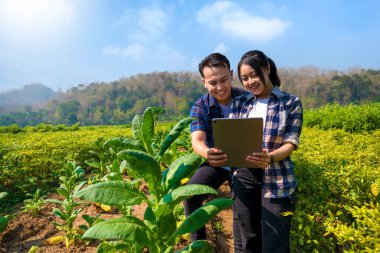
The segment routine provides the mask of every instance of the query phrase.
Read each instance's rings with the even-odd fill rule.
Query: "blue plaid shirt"
[[[199,131],[204,131],[206,134],[206,145],[211,148],[214,147],[214,144],[212,128],[212,122],[211,124],[213,118],[225,118],[225,117],[219,104],[216,99],[209,94],[205,94],[195,102],[191,109],[190,116],[191,117],[195,118],[190,125],[190,132]],[[241,108],[240,106],[244,105],[243,101],[246,101],[246,97],[250,94],[249,92],[241,89],[232,87],[231,93],[232,99],[230,110],[232,114],[237,115]]]
[[[268,102],[266,121],[264,128],[263,141],[263,148],[269,152],[277,149],[286,143],[293,143],[297,149],[299,145],[299,141],[302,128],[303,118],[303,112],[301,100],[297,97],[283,91],[279,87],[275,87]],[[297,182],[294,175],[293,164],[290,156],[282,160],[272,163],[265,169],[263,184],[264,197],[269,198],[289,197],[295,190],[297,186]],[[247,118],[254,105],[256,99],[256,95],[250,94],[244,99],[238,100],[237,108],[241,109],[236,113],[231,112],[230,117],[239,118]]]

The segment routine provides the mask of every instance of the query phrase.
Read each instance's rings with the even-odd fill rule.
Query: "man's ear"
[[[206,86],[203,87],[207,88],[206,85],[204,78],[201,79],[202,83]]]
[[[231,78],[231,82],[233,79],[233,70],[231,68],[230,72]]]

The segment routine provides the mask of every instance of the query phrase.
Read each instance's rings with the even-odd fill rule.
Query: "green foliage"
[[[100,217],[101,214],[100,213],[96,216],[95,217],[84,214],[83,213],[82,217],[87,223],[87,225],[82,224],[78,227],[84,231],[85,231],[94,225],[104,220],[101,218]]]
[[[2,111],[9,112],[0,114],[0,125],[8,126],[15,124],[23,127],[27,125],[37,125],[42,122],[49,124],[66,124],[70,125],[80,121],[82,125],[108,125],[123,124],[131,121],[136,114],[141,114],[148,105],[163,109],[157,112],[162,120],[177,120],[188,114],[194,101],[205,93],[203,86],[199,79],[199,74],[192,72],[153,72],[155,73],[141,74],[109,83],[101,83],[95,82],[88,85],[80,85],[69,90],[58,94],[42,108],[34,110],[31,106],[8,107]],[[282,82],[283,89],[302,98],[304,108],[317,108],[328,103],[337,103],[341,105],[356,104],[361,104],[380,101],[380,70],[353,69],[346,72],[331,70],[324,70],[305,66],[298,69],[278,69]],[[0,103],[10,98],[14,99],[15,95],[5,95],[4,99],[0,99]],[[31,96],[16,100],[16,102],[27,101]],[[238,80],[234,80],[234,86],[240,86]]]
[[[70,126],[69,126],[62,124],[55,125],[43,123],[39,123],[38,125],[34,126],[27,126],[23,127],[23,128],[16,124],[14,124],[10,126],[0,126],[0,133],[12,133],[14,134],[24,132],[47,132],[68,131],[75,131],[79,130],[80,124],[81,123],[76,123]]]
[[[0,126],[0,133],[12,133],[14,134],[19,133],[24,131],[23,129],[16,124],[13,124],[9,126]]]
[[[133,149],[120,150],[117,154],[117,160],[127,162],[126,170],[128,175],[133,175],[137,179],[145,182],[149,190],[149,197],[140,191],[138,186],[129,180],[123,181],[106,181],[91,185],[75,194],[76,197],[89,201],[118,207],[138,205],[143,203],[147,206],[143,221],[129,214],[124,214],[119,218],[115,218],[101,222],[93,226],[86,231],[82,238],[92,238],[104,240],[119,240],[121,244],[103,243],[98,248],[98,252],[114,252],[118,251],[127,252],[141,252],[144,248],[148,248],[150,252],[174,252],[174,245],[178,236],[191,232],[203,226],[216,215],[219,211],[232,205],[233,201],[229,199],[215,199],[209,202],[194,212],[177,227],[175,215],[178,211],[178,206],[186,199],[198,194],[210,194],[217,195],[217,191],[208,186],[200,185],[189,185],[181,186],[181,180],[187,177],[195,171],[202,161],[201,157],[192,153],[179,157],[170,166],[161,168],[160,159],[175,140],[179,137],[181,132],[192,120],[186,119],[178,122],[165,138],[157,152],[152,147],[154,137],[154,119],[151,109],[147,108],[142,119],[136,116],[133,121],[132,126],[133,136],[145,150]],[[188,247],[185,252],[210,252],[210,246],[202,242],[198,242]]]
[[[214,252],[214,249],[209,245],[207,241],[200,240],[196,240],[198,241],[195,241],[183,249],[176,252],[177,253],[210,253]]]
[[[308,127],[313,127],[325,130],[330,129],[342,129],[346,131],[351,133],[355,132],[359,133],[366,132],[372,132],[380,128],[380,103],[369,103],[371,104],[359,105],[355,105],[341,106],[337,104],[329,104],[317,109],[312,109],[305,112],[304,119],[304,125]]]
[[[16,134],[8,133],[0,133],[0,191],[7,191],[10,195],[7,202],[0,202],[0,211],[11,207],[15,204],[21,202],[28,197],[27,194],[33,194],[38,189],[44,192],[50,192],[59,185],[59,178],[62,169],[66,164],[68,160],[75,160],[81,166],[85,165],[85,160],[89,159],[89,151],[93,149],[95,141],[99,138],[109,138],[113,136],[128,135],[130,130],[124,126],[115,126],[111,127],[80,127],[78,131],[35,132],[27,130]]]
[[[8,225],[9,221],[10,220],[6,217],[0,215],[0,233],[4,231]],[[7,196],[9,194],[6,192],[0,192],[0,200],[1,200]]]
[[[91,158],[86,161],[87,164],[94,168],[92,182],[98,182],[104,180],[121,180],[126,168],[126,165],[117,160],[116,154],[120,151],[130,149],[143,152],[152,156],[145,159],[157,159],[160,165],[167,168],[171,162],[181,156],[192,152],[191,143],[185,139],[189,138],[189,132],[185,130],[193,119],[189,118],[183,119],[173,126],[163,126],[164,130],[156,124],[154,115],[158,112],[149,106],[145,111],[141,119],[139,115],[135,116],[132,122],[132,136],[111,138],[107,140],[99,139],[95,142],[96,149],[91,151]],[[129,175],[133,177],[135,172],[129,170]],[[181,135],[184,131],[186,135]],[[143,156],[146,154],[140,154]]]
[[[349,252],[376,252],[379,246],[378,236],[374,232],[378,231],[379,221],[374,215],[378,215],[379,200],[378,189],[380,179],[380,164],[378,158],[380,154],[380,131],[376,130],[371,133],[348,133],[342,130],[329,130],[325,131],[316,129],[305,128],[302,134],[300,149],[292,154],[295,166],[295,170],[299,185],[298,201],[292,224],[292,233],[291,237],[292,251],[297,252],[341,252],[345,250]],[[366,241],[373,241],[365,246]]]
[[[81,234],[78,229],[74,227],[74,223],[77,218],[79,213],[84,209],[79,205],[84,203],[74,201],[74,195],[82,188],[86,181],[83,181],[85,171],[73,162],[68,162],[66,166],[66,170],[64,172],[65,175],[61,176],[60,179],[61,183],[59,188],[57,189],[57,193],[65,199],[61,200],[50,199],[46,201],[48,201],[57,204],[59,204],[60,208],[53,208],[53,212],[60,220],[60,222],[52,222],[59,230],[65,231],[65,239],[66,247],[68,247],[75,242],[75,239],[79,238]]]
[[[25,212],[31,212],[32,216],[34,216],[34,217],[38,215],[42,212],[43,208],[43,206],[46,202],[43,196],[41,196],[41,192],[39,188],[34,194],[29,194],[28,192],[27,196],[31,196],[32,198],[23,200],[24,204],[23,208],[21,209]]]
[[[122,210],[123,217],[132,215],[126,209],[132,203],[151,203],[146,210],[144,224],[155,231],[166,228],[173,232],[173,227],[166,224],[174,224],[182,214],[178,210],[182,208],[179,204],[183,192],[180,179],[190,176],[193,170],[191,165],[200,158],[190,154],[188,129],[183,129],[180,136],[171,143],[162,156],[158,156],[162,144],[173,127],[169,124],[155,124],[155,133],[151,139],[152,154],[147,154],[142,141],[134,138],[129,127],[80,127],[78,131],[34,132],[24,128],[15,134],[9,132],[0,134],[0,191],[8,191],[7,201],[0,201],[0,207],[4,208],[11,203],[18,203],[27,197],[26,193],[35,193],[37,188],[45,191],[58,186],[60,176],[64,173],[62,169],[68,160],[75,160],[83,167],[84,161],[93,158],[98,167],[90,165],[94,168],[102,168],[105,173],[97,180],[107,187],[115,188],[104,192],[104,188],[92,189],[94,202],[98,202],[99,198],[112,200],[112,205]],[[365,109],[353,105],[345,107],[326,106],[329,110],[313,114],[304,113],[307,125],[304,129],[301,138],[301,146],[292,156],[295,166],[295,172],[299,183],[298,201],[292,222],[291,240],[292,252],[378,252],[378,242],[380,175],[379,159],[380,155],[380,130],[370,130],[377,115],[363,123],[361,119],[373,114],[372,110],[379,106],[375,105],[364,105]],[[149,165],[155,161],[159,163],[161,180],[158,186],[153,178],[156,172],[148,173],[143,169],[140,173],[138,168],[132,168],[128,162],[129,156],[141,157],[148,156]],[[326,130],[319,129],[319,125],[325,118],[329,122],[340,116],[335,110],[344,112],[346,119],[355,119],[362,124],[349,133],[347,120],[340,125],[348,127],[339,129],[331,124],[326,124]],[[102,242],[104,252],[114,252],[127,251],[134,247],[130,242]],[[138,191],[140,183],[148,179],[156,192],[148,196],[132,195],[133,191]],[[167,194],[166,201],[173,200],[172,204],[167,204],[170,211],[173,206],[173,216],[161,209],[166,202],[159,204],[161,208],[157,209],[153,203],[160,203]],[[135,172],[136,180],[126,180],[120,177],[126,173],[130,176]],[[161,238],[169,239],[171,233],[167,232],[160,234]],[[161,213],[162,221],[158,222],[158,216],[155,212]],[[118,196],[123,196],[119,207]],[[131,164],[140,164],[131,158]],[[88,154],[90,150],[94,151],[90,158]],[[329,116],[328,111],[332,111],[334,116]],[[319,118],[319,114],[326,114],[323,118]],[[360,112],[361,116],[357,116],[356,111]],[[310,127],[308,122],[314,122]]]
[[[338,211],[335,215],[330,212],[325,222],[327,232],[325,235],[333,234],[337,239],[338,243],[345,249],[345,252],[358,252],[362,251],[371,252],[380,252],[380,203],[371,203],[360,206],[354,206],[352,207],[348,205],[344,206],[345,211],[351,216],[351,222],[344,222],[338,217],[343,215],[343,213]]]

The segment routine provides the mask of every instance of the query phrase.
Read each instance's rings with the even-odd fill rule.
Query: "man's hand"
[[[209,148],[207,151],[207,157],[206,157],[210,165],[214,167],[220,167],[224,165],[228,159],[227,154],[223,153],[223,151],[219,149],[215,148]]]

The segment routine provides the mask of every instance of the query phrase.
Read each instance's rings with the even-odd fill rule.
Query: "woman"
[[[303,119],[302,106],[299,98],[283,91],[279,87],[281,82],[277,74],[277,69],[274,62],[261,51],[256,50],[247,52],[243,55],[238,65],[238,77],[243,86],[252,93],[241,106],[241,112],[232,117],[262,117],[264,121],[263,148],[262,152],[252,154],[247,156],[246,160],[252,164],[252,168],[240,168],[233,171],[233,177],[232,188],[235,201],[234,212],[234,243],[235,253],[240,252],[290,252],[289,239],[291,220],[291,215],[287,215],[294,210],[295,194],[297,183],[294,175],[293,166],[290,156],[292,152],[298,148]]]

